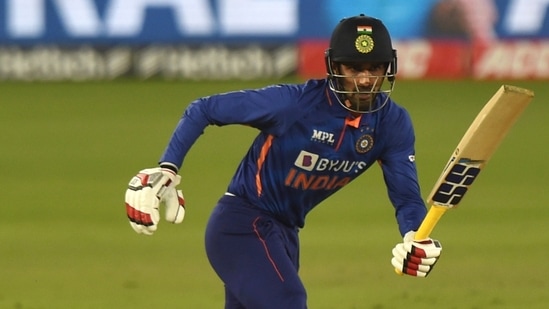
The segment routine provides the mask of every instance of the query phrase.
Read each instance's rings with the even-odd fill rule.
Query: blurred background
[[[324,76],[323,52],[333,28],[341,18],[363,13],[382,19],[390,30],[399,51],[399,78],[404,79],[432,78],[519,79],[547,79],[549,75],[547,61],[547,39],[549,32],[546,0],[397,0],[389,1],[358,0],[344,2],[336,0],[141,0],[1,0],[0,5],[0,80],[110,80],[123,77],[181,79],[231,79],[278,78],[297,74],[301,77]]]
[[[309,291],[309,308],[546,308],[549,301],[549,251],[547,179],[549,92],[549,2],[545,0],[300,0],[0,0],[0,172],[2,189],[0,211],[0,308],[223,308],[222,285],[209,266],[203,247],[203,231],[209,214],[257,132],[243,126],[209,127],[188,155],[181,171],[182,187],[188,204],[186,222],[177,226],[162,222],[153,238],[135,234],[127,222],[123,202],[127,182],[139,169],[154,167],[186,105],[198,97],[229,91],[325,77],[324,54],[332,30],[341,18],[362,13],[382,19],[391,31],[398,54],[398,76],[393,98],[408,109],[416,125],[417,161],[423,194],[427,196],[455,146],[480,109],[503,83],[531,88],[537,96],[518,121],[458,209],[448,212],[432,235],[442,241],[445,254],[427,280],[395,276],[390,263],[391,249],[400,239],[379,168],[375,167],[312,212],[302,233],[301,275]]]

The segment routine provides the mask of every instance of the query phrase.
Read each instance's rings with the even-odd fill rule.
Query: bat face
[[[467,191],[491,157],[509,130],[535,95],[530,90],[513,86],[503,85],[485,105],[472,123],[459,143],[434,187],[427,201],[431,205],[441,206],[451,208],[459,204]]]

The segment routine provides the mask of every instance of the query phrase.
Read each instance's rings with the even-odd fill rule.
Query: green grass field
[[[182,170],[182,186],[187,202],[187,217],[184,223],[176,226],[162,222],[153,238],[135,234],[127,222],[123,202],[127,182],[141,168],[154,167],[186,105],[195,97],[231,90],[264,86],[273,81],[225,82],[206,82],[119,81],[106,83],[0,83],[0,173],[2,180],[0,219],[0,309],[179,308],[208,309],[223,308],[223,288],[207,262],[203,246],[203,233],[208,215],[256,133],[254,129],[237,126],[210,127],[189,154]],[[549,182],[548,142],[549,88],[547,82],[508,82],[533,89],[537,96],[511,131],[458,209],[447,212],[433,233],[444,245],[443,257],[429,278],[423,279],[396,276],[390,264],[391,249],[400,239],[378,166],[312,211],[301,235],[302,248],[301,275],[308,289],[309,307],[314,309],[397,308],[481,309],[546,308],[549,301],[549,232],[549,198],[544,192]],[[455,146],[477,113],[502,82],[399,81],[393,97],[410,111],[416,127],[419,175],[424,197],[428,194]]]

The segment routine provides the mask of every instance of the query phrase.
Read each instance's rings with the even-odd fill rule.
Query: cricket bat
[[[428,238],[436,225],[447,210],[458,206],[467,191],[496,150],[510,129],[533,98],[535,94],[531,90],[509,85],[502,85],[481,110],[468,129],[455,149],[428,197],[427,202],[430,206],[426,216],[414,236],[414,240],[423,240]],[[396,273],[402,275],[400,269],[395,269]]]
[[[422,240],[428,238],[441,217],[448,210],[459,205],[469,188],[490,159],[510,129],[533,98],[535,93],[531,90],[509,85],[502,85],[481,110],[468,129],[455,149],[428,197],[427,202],[430,206],[427,214],[415,235],[415,240]]]

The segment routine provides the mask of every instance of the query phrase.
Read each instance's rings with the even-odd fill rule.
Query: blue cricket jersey
[[[391,100],[380,110],[374,113],[355,116],[339,104],[335,95],[328,87],[327,80],[321,79],[295,85],[276,85],[260,89],[230,92],[201,98],[189,105],[176,128],[160,162],[168,162],[180,167],[187,152],[208,125],[242,124],[258,128],[260,132],[242,160],[226,191],[248,201],[289,226],[303,227],[306,214],[322,201],[352,181],[376,162],[380,162],[390,201],[394,205],[401,234],[417,229],[427,212],[420,193],[414,157],[415,137],[412,122],[406,110]],[[380,94],[376,99],[378,103],[385,99],[385,94]],[[372,203],[366,199],[360,199],[357,203]]]

